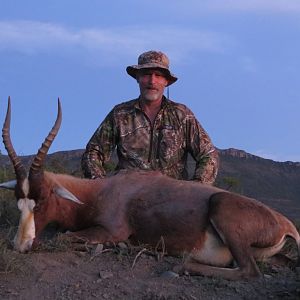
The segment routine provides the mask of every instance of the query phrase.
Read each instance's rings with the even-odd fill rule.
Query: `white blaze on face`
[[[35,237],[35,228],[34,215],[33,210],[36,204],[35,201],[27,198],[23,198],[18,200],[18,207],[21,213],[18,229],[17,233],[14,239],[14,248],[20,252],[25,252],[30,250]],[[29,187],[28,181],[25,179],[23,186],[23,191],[26,196],[28,195]]]
[[[35,237],[35,226],[33,209],[35,205],[35,201],[27,198],[23,198],[25,199],[19,199],[18,202],[18,207],[21,212],[18,229],[17,233],[14,239],[14,245],[15,249],[22,253],[30,250],[34,239]]]

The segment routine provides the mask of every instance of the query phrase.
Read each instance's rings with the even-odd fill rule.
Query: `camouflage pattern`
[[[82,158],[82,167],[85,177],[92,178],[100,177],[101,178],[105,176],[104,164],[110,159],[112,153],[116,147],[119,160],[117,169],[132,169],[136,168],[144,170],[159,170],[171,177],[179,179],[187,179],[187,174],[186,165],[188,152],[195,159],[196,165],[193,179],[206,183],[213,183],[216,177],[218,168],[218,154],[209,137],[190,110],[185,105],[176,103],[164,97],[162,102],[162,106],[152,126],[148,118],[142,110],[138,99],[132,100],[115,106],[95,132],[86,147],[86,150]]]

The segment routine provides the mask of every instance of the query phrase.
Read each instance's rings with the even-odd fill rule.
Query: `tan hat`
[[[147,51],[149,52],[142,53],[138,58],[138,65],[133,65],[126,68],[127,73],[131,76],[136,79],[137,71],[141,69],[154,68],[158,68],[162,70],[166,75],[166,77],[169,81],[168,86],[172,84],[177,81],[177,77],[169,71],[169,60],[167,56],[163,53],[159,51]]]

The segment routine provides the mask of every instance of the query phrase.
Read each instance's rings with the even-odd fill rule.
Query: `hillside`
[[[300,162],[276,162],[272,160],[259,157],[240,150],[232,149],[219,150],[221,163],[216,185],[223,187],[227,187],[224,183],[224,178],[236,178],[237,184],[235,187],[235,191],[248,196],[256,198],[262,201],[286,214],[293,219],[300,220]]]
[[[245,152],[245,151],[234,149],[227,149],[225,150],[219,150],[220,158],[220,167],[218,176],[216,182],[217,186],[252,197],[256,198],[281,211],[296,221],[300,220],[300,162],[276,162],[272,160],[259,157]],[[80,161],[83,150],[78,148],[78,150],[62,151],[48,155],[46,168],[56,172],[69,173],[77,176],[81,176]],[[8,157],[5,155],[0,155],[0,167],[2,171],[0,181],[3,177],[3,172],[7,177],[12,171]],[[24,156],[20,158],[27,166],[31,161],[33,156]],[[193,168],[193,162],[190,158],[188,165],[189,173]]]
[[[237,178],[239,181],[241,186],[239,192],[253,197],[280,198],[285,198],[294,200],[298,200],[300,196],[300,163],[288,162],[276,162],[272,160],[263,158],[249,154],[243,151],[232,149],[220,151],[221,164],[219,174],[219,178],[230,176]]]

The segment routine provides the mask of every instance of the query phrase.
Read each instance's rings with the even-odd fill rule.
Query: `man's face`
[[[164,73],[158,69],[142,69],[138,71],[137,76],[137,80],[139,84],[141,96],[143,100],[150,101],[160,101],[162,98],[164,91],[164,90],[168,83],[168,81]]]

